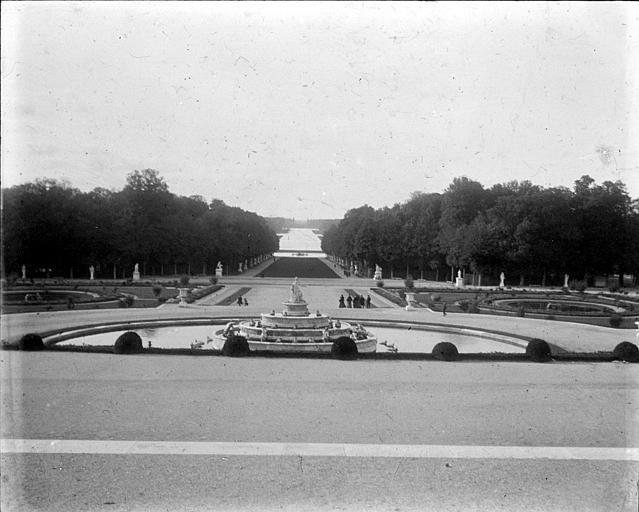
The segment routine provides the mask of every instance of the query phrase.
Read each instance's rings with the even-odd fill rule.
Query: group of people
[[[342,294],[339,299],[339,308],[370,308],[371,304],[371,299],[369,294],[364,300],[364,297],[360,295],[356,295],[352,298],[349,294],[346,300]]]
[[[248,306],[248,302],[246,298],[243,299],[240,295],[237,300],[237,304],[240,306],[245,305],[243,306]]]

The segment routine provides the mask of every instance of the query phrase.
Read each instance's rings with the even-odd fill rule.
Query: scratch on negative
[[[394,480],[400,467],[404,460],[403,456],[398,463],[393,475],[393,477],[392,479]]]

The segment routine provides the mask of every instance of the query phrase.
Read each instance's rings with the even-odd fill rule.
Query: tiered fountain
[[[376,337],[358,324],[354,325],[338,320],[333,320],[318,311],[314,314],[309,312],[308,304],[303,298],[297,277],[291,287],[291,292],[289,300],[283,303],[285,309],[280,313],[262,313],[260,319],[240,322],[230,322],[218,336],[219,341],[225,341],[229,335],[241,336],[247,339],[251,351],[298,352],[330,352],[334,342],[344,337],[351,338],[355,343],[359,353],[366,353],[375,352],[377,343]]]

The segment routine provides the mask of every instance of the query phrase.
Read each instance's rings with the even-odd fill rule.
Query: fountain
[[[308,308],[308,304],[303,298],[297,277],[291,287],[290,299],[283,303],[285,309],[280,313],[262,313],[260,319],[238,322],[229,322],[223,331],[216,333],[217,341],[223,344],[230,335],[241,336],[247,340],[251,351],[297,352],[330,352],[334,342],[341,338],[351,338],[355,343],[359,353],[376,352],[377,338],[359,324],[354,325],[329,318],[319,312],[311,313]]]

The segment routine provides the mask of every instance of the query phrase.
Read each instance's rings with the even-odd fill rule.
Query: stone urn
[[[187,305],[186,299],[188,295],[189,291],[189,288],[179,288],[179,296],[178,294],[179,300],[179,306],[183,306],[182,307]]]

